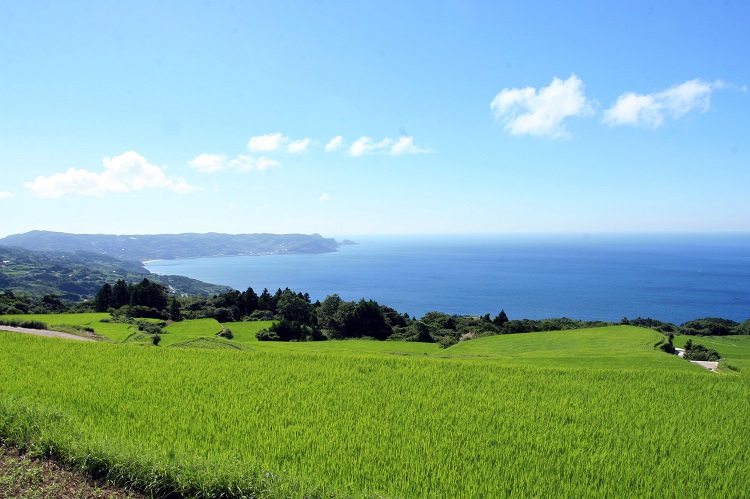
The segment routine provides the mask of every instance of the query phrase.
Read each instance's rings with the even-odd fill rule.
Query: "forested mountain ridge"
[[[114,284],[117,280],[122,279],[128,282],[136,282],[145,278],[164,285],[174,293],[205,296],[227,292],[232,288],[215,285],[180,276],[153,275],[138,262],[117,259],[110,256],[84,251],[67,252],[55,251],[33,251],[17,247],[0,246],[0,290],[40,297],[44,295],[55,295],[64,301],[73,302],[92,299],[104,283]]]
[[[325,238],[318,234],[244,234],[200,233],[137,235],[76,234],[46,231],[32,231],[27,233],[11,235],[0,239],[0,245],[19,247],[34,251],[92,252],[97,254],[110,256],[118,259],[143,262],[150,260],[223,256],[304,253],[324,253],[337,251],[340,244],[334,238]]]

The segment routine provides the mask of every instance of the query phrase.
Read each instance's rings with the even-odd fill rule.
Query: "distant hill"
[[[130,283],[138,282],[145,278],[165,285],[173,292],[194,295],[212,295],[230,291],[229,287],[210,284],[180,276],[168,276],[151,274],[139,262],[116,259],[110,256],[84,251],[64,252],[54,251],[32,251],[17,247],[0,246],[0,290],[40,297],[46,294],[55,294],[64,301],[75,302],[93,298],[104,283],[114,284],[120,278]]]
[[[83,251],[114,257],[118,259],[142,262],[151,260],[221,256],[308,253],[324,253],[337,251],[340,245],[335,239],[325,238],[318,234],[243,234],[199,233],[142,235],[75,234],[45,231],[33,231],[25,233],[13,235],[0,239],[0,245],[13,246],[35,251],[51,251],[78,252]],[[344,243],[351,244],[351,240]]]

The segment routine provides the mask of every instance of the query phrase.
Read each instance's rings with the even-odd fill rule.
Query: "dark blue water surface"
[[[649,317],[676,323],[703,317],[721,317],[741,321],[750,318],[750,234],[650,235],[529,235],[360,237],[356,246],[344,246],[337,252],[328,254],[221,257],[151,262],[146,267],[154,273],[182,275],[243,290],[251,287],[257,292],[288,287],[297,292],[308,292],[314,301],[335,293],[347,300],[370,299],[417,317],[434,310],[454,314],[495,315],[503,308],[511,319],[562,317],[590,320],[618,321],[623,317]]]

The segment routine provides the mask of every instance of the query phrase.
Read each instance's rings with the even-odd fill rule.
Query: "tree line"
[[[83,302],[70,307],[53,295],[36,298],[0,291],[0,314],[54,313],[96,311],[109,312],[116,318],[155,318],[174,321],[186,319],[213,318],[222,323],[254,320],[273,321],[272,325],[258,333],[258,339],[266,341],[315,341],[331,339],[365,338],[384,340],[435,342],[446,348],[462,340],[497,334],[512,334],[593,327],[614,324],[609,322],[579,320],[564,318],[510,320],[503,309],[497,315],[471,316],[453,315],[432,311],[418,319],[372,300],[346,301],[336,294],[327,296],[323,301],[312,301],[309,294],[280,288],[272,294],[267,288],[258,294],[250,287],[242,292],[235,290],[210,296],[177,296],[162,284],[145,279],[132,284],[120,279],[113,285],[104,283],[92,301]],[[681,334],[702,336],[717,335],[750,334],[750,320],[739,323],[728,319],[714,318],[695,319],[679,325],[641,317],[631,320],[624,318],[618,323],[650,328],[666,334]]]

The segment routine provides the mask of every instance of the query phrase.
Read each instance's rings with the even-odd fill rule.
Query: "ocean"
[[[719,317],[740,321],[750,318],[750,234],[727,234],[611,235],[594,234],[590,235],[498,235],[358,237],[354,246],[343,246],[336,253],[221,257],[155,261],[145,265],[152,273],[181,275],[242,290],[252,287],[258,294],[265,288],[272,292],[288,287],[297,292],[309,293],[313,302],[335,293],[347,300],[371,299],[414,317],[433,311],[464,315],[497,315],[503,308],[510,319],[565,317],[586,320],[618,321],[622,318],[648,317],[679,324],[696,318]]]

